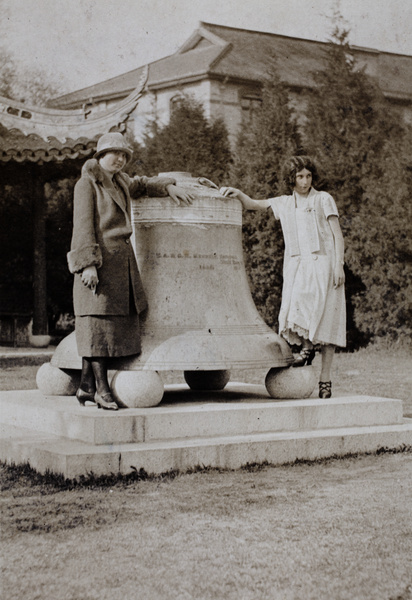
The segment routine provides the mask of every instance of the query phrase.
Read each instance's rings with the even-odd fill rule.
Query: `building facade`
[[[146,88],[132,117],[132,129],[136,139],[141,140],[147,123],[154,120],[161,125],[168,122],[173,105],[182,94],[189,95],[202,102],[206,116],[211,118],[222,117],[227,127],[231,141],[235,140],[240,124],[260,98],[262,82],[267,71],[268,62],[275,60],[280,77],[288,86],[292,103],[298,115],[304,112],[306,93],[315,86],[313,74],[323,69],[327,43],[318,42],[266,33],[215,25],[202,22],[197,29],[176,53],[148,65],[149,70]],[[412,56],[391,53],[355,46],[353,49],[359,68],[363,68],[378,84],[388,102],[405,122],[412,123]],[[52,107],[62,109],[85,109],[93,113],[110,109],[132,92],[142,77],[144,66],[133,71],[57,98],[50,103]]]

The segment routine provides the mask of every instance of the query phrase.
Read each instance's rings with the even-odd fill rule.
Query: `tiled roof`
[[[148,87],[158,87],[167,81],[176,80],[183,80],[194,76],[207,74],[216,60],[222,55],[224,48],[221,46],[211,46],[195,49],[190,52],[172,55],[151,65],[148,73],[152,72],[151,78],[149,75]]]
[[[160,87],[166,82],[189,79],[193,77],[206,75],[212,63],[218,58],[222,51],[219,47],[212,46],[183,54],[175,54],[150,64],[147,84],[147,88],[152,89]],[[144,67],[139,68],[97,84],[59,97],[49,102],[49,107],[60,107],[69,108],[80,105],[90,99],[102,101],[108,98],[112,99],[117,97],[122,98],[136,86],[143,73]]]
[[[80,159],[87,158],[95,152],[98,136],[93,139],[84,138],[72,139],[66,139],[64,143],[51,136],[46,140],[35,134],[26,135],[19,130],[15,129],[9,130],[0,124],[0,163],[14,162],[21,163],[26,161],[40,164],[50,162],[55,162],[60,163],[67,159]]]
[[[260,82],[265,75],[267,62],[271,56],[275,56],[280,77],[290,86],[303,87],[312,87],[314,83],[312,74],[322,69],[327,43],[216,25],[202,22],[199,27],[177,53],[150,64],[147,88],[154,89],[188,81],[195,78],[218,77],[247,82]],[[412,56],[401,55],[357,47],[353,49],[360,66],[365,65],[367,73],[376,78],[382,90],[389,96],[412,100]],[[100,102],[106,98],[124,97],[137,84],[142,72],[142,68],[138,68],[122,75],[60,97],[51,102],[49,106],[69,108],[79,106],[90,97]]]
[[[225,55],[212,69],[213,74],[218,74],[224,77],[229,76],[237,79],[261,81],[265,77],[267,64],[274,56],[277,60],[277,69],[282,80],[289,85],[304,87],[313,86],[313,79],[311,73],[321,68],[326,46],[325,43],[265,33],[212,25],[203,23],[202,27],[208,31],[210,31],[232,45],[232,50]]]
[[[412,56],[407,56],[384,53],[379,53],[377,64],[377,70],[376,77],[382,91],[394,97],[398,96],[406,96],[412,99]]]
[[[114,98],[119,95],[122,98],[136,86],[142,75],[145,67],[140,67],[134,70],[105,81],[61,96],[48,102],[49,107],[63,107],[68,108],[80,105],[99,96],[102,101],[107,97]]]
[[[205,23],[201,23],[203,28],[233,45],[233,50],[225,55],[213,69],[213,73],[254,79],[263,77],[265,60],[272,52],[276,56],[279,73],[281,78],[290,85],[296,85],[304,87],[313,85],[311,73],[322,69],[327,43],[294,38],[266,33],[238,29]],[[403,94],[412,100],[412,56],[390,53],[372,49],[356,47],[351,48],[360,66],[365,66],[367,73],[376,78],[381,89],[389,95]]]

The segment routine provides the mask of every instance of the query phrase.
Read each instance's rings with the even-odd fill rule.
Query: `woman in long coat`
[[[78,352],[82,359],[81,383],[76,395],[80,404],[84,405],[86,401],[94,401],[100,407],[114,410],[118,408],[110,391],[107,376],[107,358],[131,355],[140,353],[139,314],[146,308],[147,303],[130,238],[132,233],[131,208],[131,197],[146,195],[160,197],[169,195],[175,202],[190,204],[193,196],[177,186],[174,179],[157,177],[130,177],[121,171],[133,154],[121,133],[107,133],[99,139],[95,156],[83,165],[81,177],[74,188],[74,215],[71,247],[68,257],[69,271],[74,274],[74,286],[73,295],[76,320],[75,327]]]

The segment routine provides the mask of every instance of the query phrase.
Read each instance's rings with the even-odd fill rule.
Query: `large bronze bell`
[[[191,206],[176,206],[170,198],[141,198],[133,201],[134,246],[149,306],[142,322],[142,355],[112,360],[109,367],[117,372],[113,379],[115,391],[120,397],[123,393],[116,388],[116,375],[132,371],[183,371],[189,387],[210,389],[223,388],[229,377],[231,369],[257,369],[289,366],[294,359],[289,347],[261,318],[253,302],[244,265],[242,245],[242,206],[238,200],[222,197],[215,185],[203,178],[194,178],[189,173],[174,172],[161,174],[174,177],[178,185],[189,189],[196,196]],[[60,369],[81,369],[81,360],[77,353],[74,333],[63,340],[56,349],[51,365]],[[127,397],[126,405],[136,404]]]

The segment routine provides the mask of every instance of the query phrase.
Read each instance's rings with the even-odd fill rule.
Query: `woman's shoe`
[[[78,401],[81,406],[85,406],[85,402],[88,401],[95,403],[95,392],[88,392],[79,387],[76,393],[76,396]]]
[[[115,402],[111,393],[109,392],[102,395],[100,395],[97,391],[94,397],[94,399],[98,407],[98,408],[102,408],[108,410],[118,410],[118,406],[116,402]]]
[[[324,382],[320,381],[319,384],[319,398],[325,399],[330,398],[331,398],[332,394],[331,389],[332,385],[332,381]]]
[[[292,365],[294,367],[302,367],[306,365],[311,365],[315,356],[315,350],[312,346],[312,348],[303,348],[295,359]]]

